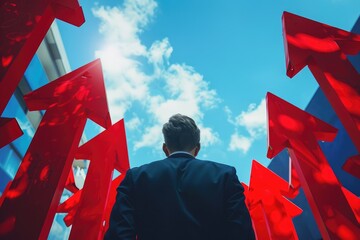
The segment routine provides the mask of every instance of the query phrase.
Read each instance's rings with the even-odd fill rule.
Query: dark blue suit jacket
[[[166,159],[128,170],[125,178],[118,188],[117,198],[110,217],[110,227],[104,239],[119,239],[123,240],[132,239],[145,240],[196,240],[255,239],[249,214],[244,202],[243,188],[236,175],[235,168],[214,162],[198,160],[187,154],[178,153]]]

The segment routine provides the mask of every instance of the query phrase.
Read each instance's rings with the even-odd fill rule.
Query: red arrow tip
[[[60,105],[62,106],[67,105],[77,105],[77,110],[80,109],[86,113],[87,117],[91,119],[98,124],[105,128],[111,125],[111,121],[108,108],[101,64],[100,60],[97,59],[67,74],[24,96],[24,99],[27,105],[30,110],[37,110],[54,108]]]
[[[337,131],[334,127],[287,102],[271,93],[267,93],[266,99],[267,99],[268,129],[268,152],[267,156],[271,158],[277,155],[280,151],[288,146],[288,139],[297,139],[299,140],[308,138],[313,136],[318,140],[331,141],[335,138]]]
[[[86,143],[79,148],[77,152],[75,157],[78,159],[86,159],[98,161],[100,156],[101,161],[114,161],[114,166],[119,172],[124,173],[129,169],[129,162],[125,129],[124,120],[122,119],[102,132]]]
[[[60,19],[61,20],[74,25],[78,27],[82,25],[85,21],[85,19],[83,11],[77,0],[62,0],[60,1],[53,1],[53,10],[56,18]]]
[[[340,51],[346,54],[357,54],[360,50],[360,35],[355,34],[318,22],[287,12],[284,12],[282,17],[285,49],[286,56],[287,74],[289,77],[293,77],[307,65],[312,56],[319,54],[325,54]]]

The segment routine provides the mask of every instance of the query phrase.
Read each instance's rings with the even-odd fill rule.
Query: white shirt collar
[[[191,156],[194,157],[191,153],[184,151],[176,151],[172,153],[169,155],[169,157],[173,155],[181,153],[182,154],[186,154]]]

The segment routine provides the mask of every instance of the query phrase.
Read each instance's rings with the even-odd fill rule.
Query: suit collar
[[[191,153],[183,152],[175,152],[168,157],[169,158],[196,158],[190,154]]]

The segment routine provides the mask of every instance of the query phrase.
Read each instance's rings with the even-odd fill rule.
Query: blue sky
[[[162,125],[171,115],[179,112],[193,117],[200,126],[202,135],[202,149],[199,155],[199,159],[207,159],[235,166],[240,180],[248,184],[250,173],[251,162],[254,158],[266,166],[271,162],[266,157],[267,144],[266,133],[265,93],[271,92],[299,107],[304,109],[318,86],[315,80],[307,68],[290,80],[285,73],[285,58],[283,46],[281,18],[282,12],[286,11],[350,31],[360,14],[360,0],[355,0],[251,1],[229,0],[130,0],[118,1],[110,0],[93,2],[81,0],[86,22],[79,28],[57,21],[72,70],[100,57],[102,61],[109,105],[113,123],[123,118],[125,119],[130,160],[132,167],[163,158],[161,129]],[[100,129],[94,124],[89,124],[86,131],[88,139],[97,134]]]

